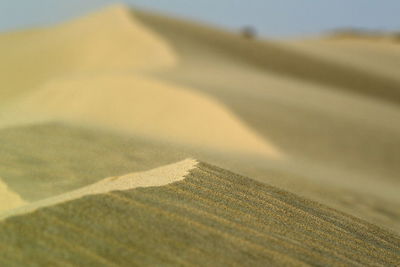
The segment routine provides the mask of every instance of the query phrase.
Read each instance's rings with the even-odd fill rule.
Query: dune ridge
[[[63,202],[69,201],[90,195],[109,193],[113,191],[119,191],[128,190],[140,187],[144,187],[161,186],[182,180],[188,173],[192,169],[197,165],[197,161],[192,159],[188,159],[176,163],[160,167],[147,171],[128,174],[122,176],[106,178],[96,183],[64,194],[28,204],[22,201],[18,202],[15,196],[8,193],[5,197],[4,201],[14,201],[14,205],[9,207],[0,214],[0,220],[4,220],[6,218],[31,212],[38,209],[49,206],[56,205]],[[4,188],[0,188],[1,191]]]
[[[35,264],[106,265],[129,265],[133,262],[142,265],[174,265],[191,266],[192,264],[206,266],[239,265],[263,266],[267,265],[288,266],[328,265],[333,266],[394,266],[400,261],[400,238],[374,225],[287,192],[252,180],[208,164],[198,163],[196,167],[190,170],[185,179],[165,186],[141,188],[90,196],[38,210],[30,214],[12,217],[0,222],[0,246],[3,252],[0,256],[0,262],[11,264],[28,261]],[[51,248],[52,254],[43,253]],[[13,253],[18,246],[19,253]]]
[[[220,103],[208,96],[190,88],[175,85],[142,73],[150,71],[154,72],[159,71],[160,67],[171,68],[177,63],[177,56],[167,42],[139,21],[134,18],[127,7],[116,5],[75,20],[25,36],[28,42],[33,39],[39,42],[29,46],[29,51],[22,51],[28,55],[24,62],[32,60],[37,64],[42,61],[60,69],[56,75],[37,65],[34,69],[42,74],[35,73],[35,78],[44,74],[40,84],[30,83],[31,89],[3,105],[0,111],[0,127],[9,127],[18,125],[56,121],[65,121],[108,128],[118,131],[126,132],[170,142],[181,143],[203,149],[229,150],[234,152],[241,151],[279,158],[284,156],[279,150],[265,138],[261,137]],[[72,64],[60,60],[56,63],[34,57],[44,51],[50,54],[52,60],[57,57],[50,52],[58,53],[68,59],[77,57]],[[21,60],[17,55],[11,54],[14,62]],[[21,52],[21,48],[16,47],[15,52]]]
[[[237,64],[242,64],[254,67],[259,70],[290,78],[316,83],[325,89],[333,88],[347,93],[364,96],[398,105],[400,101],[400,81],[392,76],[381,75],[382,72],[376,72],[338,61],[316,56],[311,53],[295,49],[289,45],[284,45],[280,42],[269,40],[255,40],[249,41],[236,34],[180,19],[168,17],[158,14],[135,10],[131,13],[161,35],[168,39],[175,48],[183,54],[192,58],[204,55],[198,52],[206,48],[211,52],[216,52],[219,58],[228,58]]]
[[[0,122],[5,127],[12,125],[53,121],[64,121],[106,127],[114,130],[171,142],[187,144],[201,149],[222,150],[260,154],[274,158],[280,158],[284,155],[264,138],[260,137],[220,103],[200,92],[147,77],[140,76],[133,73],[123,74],[117,72],[109,74],[82,76],[47,83],[43,88],[13,103],[3,114],[14,114]]]

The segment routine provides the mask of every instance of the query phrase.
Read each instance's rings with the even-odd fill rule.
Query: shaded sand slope
[[[33,89],[49,79],[71,73],[86,71],[100,71],[130,68],[135,69],[161,68],[174,65],[176,61],[175,55],[164,41],[133,18],[125,7],[116,5],[84,17],[55,27],[25,31],[0,35],[0,77],[2,88],[0,92],[0,103],[25,91]]]
[[[133,13],[148,25],[152,27],[164,36],[168,36],[170,41],[175,40],[174,44],[180,44],[181,49],[189,54],[200,47],[206,47],[215,49],[220,54],[227,56],[243,63],[250,64],[267,71],[335,87],[339,89],[360,94],[374,97],[396,103],[400,103],[400,81],[396,79],[392,79],[375,73],[347,66],[338,62],[334,62],[311,56],[306,53],[302,53],[282,46],[277,43],[262,41],[249,41],[236,35],[199,25],[161,16],[137,11]],[[186,42],[181,42],[184,37]]]
[[[292,48],[299,49],[300,52],[307,53],[326,60],[338,62],[380,74],[392,78],[399,80],[400,74],[400,44],[391,40],[379,39],[356,37],[331,38],[327,38],[300,40],[282,43],[284,45],[288,45]]]
[[[191,23],[149,14],[134,12],[141,20],[171,43],[180,57],[181,64],[175,68],[159,74],[163,78],[210,94],[226,105],[244,121],[281,149],[285,155],[292,156],[300,160],[304,168],[298,171],[307,176],[318,176],[327,174],[332,170],[338,170],[348,175],[345,179],[351,179],[356,175],[367,178],[397,181],[400,168],[398,151],[400,147],[400,109],[383,101],[381,96],[367,97],[362,94],[352,94],[353,90],[341,90],[349,87],[348,82],[359,82],[361,87],[367,89],[373,85],[369,80],[373,71],[358,75],[355,67],[338,66],[336,61],[325,60],[319,61],[318,57],[311,56],[286,47],[279,43],[245,40],[239,36],[196,25]],[[377,94],[385,94],[386,85],[375,85],[374,90]],[[320,70],[331,78],[322,83],[317,76]],[[312,170],[314,165],[326,170],[308,174],[305,169]],[[307,72],[308,78],[294,74],[298,71]],[[260,68],[258,60],[264,60],[268,67]],[[387,81],[392,79],[382,76],[374,81],[382,80]],[[283,66],[279,71],[274,70],[275,65]],[[236,53],[226,52],[235,49]],[[241,59],[248,56],[247,60]]]
[[[188,22],[146,13],[134,12],[145,24],[165,38],[175,49],[180,58],[180,64],[173,69],[158,73],[159,77],[208,93],[229,107],[241,119],[283,151],[285,160],[280,169],[257,166],[254,160],[251,164],[217,162],[228,169],[248,175],[262,181],[276,185],[350,213],[395,229],[399,229],[399,200],[396,188],[400,187],[398,176],[400,169],[399,161],[400,139],[400,109],[395,105],[390,105],[380,94],[385,94],[386,85],[370,83],[370,77],[381,76],[376,81],[394,81],[387,71],[394,67],[389,57],[397,58],[397,50],[385,50],[368,43],[358,44],[358,51],[369,51],[370,46],[374,47],[374,53],[363,53],[364,60],[376,64],[376,68],[362,68],[357,58],[348,57],[346,61],[340,61],[323,54],[327,49],[317,55],[295,48],[284,42],[247,41],[238,36]],[[377,95],[354,94],[353,82],[361,83],[359,89],[374,90]],[[321,71],[331,78],[322,81],[318,76]]]
[[[361,220],[291,194],[201,162],[184,180],[167,186],[143,188],[84,197],[80,199],[39,210],[31,214],[13,217],[0,223],[0,262],[9,266],[15,266],[28,262],[39,265],[65,265],[128,266],[134,262],[140,265],[170,264],[188,266],[194,264],[204,266],[239,265],[263,266],[267,265],[286,266],[319,265],[346,266],[395,266],[400,260],[400,238]]]

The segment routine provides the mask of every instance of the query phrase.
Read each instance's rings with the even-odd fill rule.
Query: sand
[[[311,40],[248,40],[238,34],[186,21],[116,5],[61,24],[0,35],[0,166],[2,209],[7,209],[0,224],[0,265],[20,266],[29,263],[40,265],[155,265],[270,265],[395,266],[399,261],[400,205],[399,157],[400,143],[400,81],[398,77],[398,45],[387,40],[317,37]]]
[[[399,237],[366,222],[311,201],[208,164],[200,163],[193,169],[193,162],[189,160],[190,170],[185,179],[165,186],[141,188],[94,195],[42,209],[31,214],[13,217],[0,222],[0,245],[4,253],[0,255],[0,262],[7,263],[28,262],[43,265],[85,265],[130,266],[133,262],[140,265],[224,266],[228,265],[275,266],[307,266],[312,265],[327,266],[395,266],[400,260],[399,250],[400,242]],[[159,178],[168,173],[152,172]],[[186,162],[183,170],[187,171]],[[19,253],[11,253],[17,249]]]
[[[194,160],[188,159],[177,163],[161,167],[145,172],[135,173],[123,175],[123,176],[107,178],[96,183],[64,194],[32,203],[28,205],[18,198],[18,196],[14,193],[7,191],[7,188],[0,187],[2,195],[2,203],[4,203],[0,215],[0,220],[6,219],[7,217],[19,215],[32,212],[38,209],[91,195],[103,194],[115,191],[129,190],[140,187],[148,187],[161,186],[182,180],[198,163]]]
[[[374,222],[392,221],[390,229],[399,229],[397,221],[398,215],[391,212],[399,209],[398,187],[399,157],[397,152],[400,147],[400,114],[398,106],[386,90],[390,88],[390,94],[398,95],[400,86],[395,80],[376,72],[341,63],[295,49],[289,46],[293,41],[287,43],[261,40],[249,42],[234,34],[177,19],[135,11],[134,14],[171,43],[180,57],[180,65],[173,69],[158,74],[161,78],[193,88],[213,96],[233,111],[240,119],[283,151],[285,158],[281,165],[261,160],[258,166],[255,160],[245,164],[238,160],[234,165],[220,160],[214,162],[226,168],[284,188]],[[393,67],[382,58],[379,64],[388,69]],[[373,55],[365,55],[366,60],[373,62]],[[376,52],[381,44],[371,43]],[[359,50],[366,49],[361,41]],[[397,55],[394,49],[391,54],[395,59]],[[274,174],[269,176],[272,169]]]
[[[26,203],[19,195],[9,189],[7,185],[3,182],[2,182],[0,178],[0,212],[2,212],[6,210],[12,209],[25,205]]]
[[[3,127],[9,126],[8,122],[15,124],[38,122],[59,121],[74,122],[79,124],[105,127],[121,132],[128,132],[133,134],[176,143],[182,143],[202,149],[228,150],[234,152],[256,153],[276,158],[283,157],[278,149],[264,139],[259,136],[244,124],[231,112],[221,104],[206,95],[187,88],[176,86],[146,77],[137,76],[133,74],[110,73],[104,73],[100,75],[80,76],[50,82],[36,92],[17,101],[4,113],[13,114],[12,119],[3,120]]]
[[[305,53],[319,57],[331,61],[351,66],[382,75],[392,79],[399,79],[399,62],[400,58],[399,54],[400,50],[398,43],[388,40],[371,40],[360,38],[341,38],[337,39],[325,38],[318,38],[320,39],[300,40],[289,42],[284,44],[303,53]]]
[[[4,104],[3,112],[0,107],[0,127],[23,124],[42,123],[50,121],[64,121],[107,128],[176,143],[182,143],[202,149],[212,149],[264,154],[276,158],[283,157],[279,149],[255,133],[220,103],[204,94],[188,88],[178,86],[143,75],[144,71],[157,71],[163,68],[175,66],[177,58],[172,48],[152,31],[133,18],[129,10],[120,6],[114,6],[80,19],[44,30],[26,38],[40,39],[40,47],[30,46],[29,56],[34,56],[47,46],[66,57],[72,50],[83,56],[74,62],[73,69],[61,68],[58,75],[54,75],[37,86],[30,83],[32,93],[28,91]],[[55,47],[53,40],[65,39],[61,47]],[[51,65],[69,65],[61,61]],[[40,66],[35,66],[36,71],[40,71]],[[10,44],[17,41],[11,38]]]

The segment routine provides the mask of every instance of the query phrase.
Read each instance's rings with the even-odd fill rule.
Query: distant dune
[[[400,152],[400,52],[400,46],[388,40],[332,38],[277,41],[245,38],[241,35],[192,22],[115,5],[71,21],[48,27],[0,34],[0,266],[88,266],[177,265],[224,266],[228,265],[395,266],[400,262]]]
[[[149,78],[137,76],[133,73],[129,74],[114,73],[103,73],[93,77],[92,75],[67,78],[50,82],[36,92],[23,98],[16,103],[5,113],[14,114],[11,124],[27,122],[32,123],[36,122],[63,121],[109,128],[118,131],[126,132],[141,136],[194,146],[203,149],[228,150],[234,152],[240,152],[257,153],[277,158],[281,156],[277,148],[260,137],[239,120],[227,109],[223,105],[203,94],[189,88],[183,88]]]
[[[0,36],[0,52],[2,59],[0,63],[0,77],[3,87],[0,93],[1,102],[27,91],[37,88],[42,84],[57,77],[84,72],[115,70],[138,69],[148,69],[161,68],[175,65],[177,60],[167,43],[130,16],[128,9],[121,6],[114,6],[76,20],[53,27],[7,34]],[[24,79],[18,77],[23,73]]]
[[[44,81],[38,86],[30,85],[28,92],[13,101],[3,104],[11,107],[3,111],[4,119],[0,123],[0,127],[29,123],[55,121],[61,120],[112,128],[121,131],[126,131],[139,135],[196,146],[204,146],[210,149],[228,149],[234,151],[248,151],[277,157],[281,156],[279,150],[261,138],[238,120],[232,113],[214,100],[189,88],[184,88],[148,77],[136,73],[150,70],[154,71],[163,66],[173,66],[176,56],[165,42],[130,16],[129,10],[119,6],[115,6],[81,19],[49,29],[41,30],[32,36],[26,35],[26,42],[40,40],[39,46],[30,45],[29,56],[37,57],[43,49],[51,48],[57,56],[51,55],[51,59],[61,56],[78,56],[69,70],[60,68],[69,64],[61,61],[52,63],[63,72]],[[32,58],[36,65],[34,69],[44,75],[50,74],[48,69],[42,69],[38,58]],[[58,48],[53,42],[63,40]],[[11,44],[17,40],[5,38]],[[31,59],[23,58],[24,64]],[[43,57],[49,57],[47,50]],[[11,58],[15,61],[20,61],[15,57]]]

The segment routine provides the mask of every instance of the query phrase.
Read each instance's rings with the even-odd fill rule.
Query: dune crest
[[[108,193],[114,191],[122,191],[129,190],[140,187],[151,187],[167,185],[184,179],[187,174],[196,166],[198,162],[192,159],[187,159],[180,162],[160,167],[147,171],[128,174],[123,176],[107,178],[96,183],[58,196],[46,199],[21,207],[24,203],[22,202],[15,206],[13,210],[10,210],[11,206],[4,213],[0,214],[0,220],[13,216],[28,213],[41,208],[58,204],[64,202],[80,198],[85,196]],[[3,194],[2,188],[0,183],[0,203],[4,203],[2,198]],[[10,197],[5,200],[10,201]]]
[[[15,113],[20,112],[21,123],[25,123],[29,120],[33,121],[54,121],[58,120],[105,127],[132,134],[175,143],[198,147],[202,149],[206,148],[225,151],[254,153],[278,158],[282,156],[278,149],[259,136],[243,123],[223,105],[204,94],[190,88],[178,87],[163,81],[131,74],[110,73],[101,75],[78,77],[50,82],[45,87],[22,100],[14,106]],[[18,123],[18,119],[14,117],[13,122]],[[12,114],[12,110],[7,113]]]
[[[177,63],[177,58],[172,48],[157,34],[135,19],[133,14],[128,8],[121,6],[113,6],[74,20],[51,27],[0,35],[0,79],[2,83],[2,89],[0,93],[0,103],[28,91],[34,90],[46,82],[55,78],[77,73],[112,70],[153,70],[167,68],[173,66]]]
[[[16,216],[0,222],[0,244],[3,244],[0,260],[13,263],[26,262],[42,266],[52,261],[73,266],[129,266],[133,264],[155,266],[287,266],[396,266],[400,259],[399,252],[400,240],[398,236],[360,219],[274,187],[266,185],[209,164],[189,161],[190,170],[184,167],[185,179],[165,186],[141,188],[87,196],[20,216]],[[176,168],[176,164],[166,169],[162,167],[152,175],[160,178]]]
[[[177,59],[174,52],[164,40],[136,19],[129,8],[122,5],[114,5],[83,17],[64,24],[55,29],[60,34],[79,37],[78,41],[80,50],[79,53],[83,58],[79,63],[78,70],[89,70],[107,68],[130,68],[151,69],[159,67],[166,67],[175,65]]]
[[[1,212],[19,207],[24,205],[27,203],[16,193],[11,191],[6,184],[2,182],[0,177],[0,212]]]

